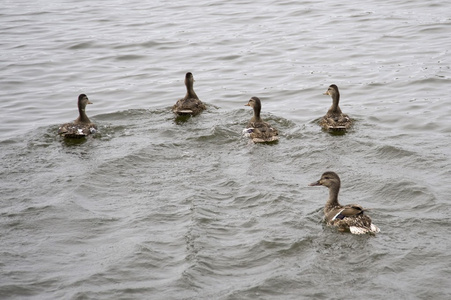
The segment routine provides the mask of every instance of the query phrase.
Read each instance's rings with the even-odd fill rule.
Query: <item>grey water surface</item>
[[[0,299],[449,299],[451,295],[451,146],[451,100],[450,95],[451,3],[444,1],[207,1],[3,1],[0,14]],[[339,232],[324,225],[322,209],[328,197],[327,188],[307,186],[329,169],[338,173],[342,181],[340,202],[362,204],[381,231],[378,235],[358,236]],[[252,95],[262,98],[262,117],[280,131],[280,142],[269,145],[253,144],[240,133],[253,113],[244,105]],[[322,95],[330,84],[337,84],[341,92],[341,109],[355,120],[355,126],[345,134],[335,135],[322,131],[317,122],[331,104],[330,97]],[[99,133],[84,140],[66,141],[56,135],[59,125],[77,118],[76,98],[84,92],[94,104],[87,106],[87,115],[98,125]],[[187,71],[194,73],[196,93],[209,108],[197,117],[179,120],[170,111],[171,106],[185,94],[184,77]]]

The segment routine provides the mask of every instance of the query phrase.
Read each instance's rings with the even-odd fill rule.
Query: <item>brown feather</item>
[[[329,131],[341,131],[349,129],[352,125],[352,121],[348,115],[343,114],[339,106],[340,95],[337,85],[332,84],[324,94],[326,95],[330,95],[333,101],[332,105],[324,117],[322,117],[319,123],[322,128]]]
[[[194,83],[194,79],[192,73],[188,72],[185,76],[185,83],[187,90],[187,92],[184,98],[178,100],[171,110],[178,115],[184,115],[189,114],[194,116],[202,112],[206,107],[198,97],[194,91],[193,85]]]
[[[64,124],[60,126],[58,130],[58,134],[66,138],[82,138],[88,136],[88,135],[96,132],[97,126],[93,123],[90,120],[87,116],[85,111],[87,104],[92,104],[88,98],[85,94],[80,94],[78,98],[78,103],[79,117],[73,122]]]
[[[321,179],[309,185],[313,186],[322,185],[329,188],[329,198],[324,208],[325,219],[328,225],[335,226],[341,231],[350,231],[355,234],[370,233],[376,233],[380,231],[378,227],[373,224],[369,216],[364,213],[365,209],[361,206],[356,204],[340,205],[338,201],[338,195],[341,183],[339,176],[333,172],[325,172],[321,177]]]
[[[248,132],[251,139],[256,143],[272,142],[278,140],[278,130],[274,128],[266,122],[263,121],[260,116],[261,107],[261,103],[260,99],[256,97],[252,97],[249,101],[245,106],[249,106],[253,108],[254,114],[250,121],[248,122],[247,127]]]

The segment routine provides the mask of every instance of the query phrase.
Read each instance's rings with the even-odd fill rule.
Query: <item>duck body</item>
[[[352,121],[347,114],[343,114],[339,106],[340,94],[338,88],[335,84],[332,84],[324,94],[325,95],[330,95],[333,101],[332,105],[324,117],[320,121],[320,126],[324,129],[328,131],[339,131],[346,130],[350,128],[352,124]]]
[[[278,140],[278,130],[274,128],[266,122],[263,121],[260,116],[261,108],[261,100],[257,97],[252,97],[249,101],[245,106],[249,106],[253,108],[254,114],[250,121],[248,122],[247,127],[243,131],[244,135],[250,137],[254,143],[258,143],[273,142]]]
[[[178,100],[171,110],[178,115],[191,115],[195,116],[207,108],[198,97],[194,91],[193,85],[194,83],[194,79],[192,73],[188,72],[185,76],[185,85],[187,89],[187,92],[184,98]]]
[[[90,120],[87,116],[85,110],[87,104],[92,104],[88,98],[85,94],[80,94],[78,98],[78,103],[79,117],[73,122],[64,124],[59,127],[58,134],[66,138],[82,138],[94,133],[97,131],[97,126],[93,123]]]
[[[328,225],[337,227],[339,231],[349,231],[354,234],[377,233],[381,230],[377,226],[373,224],[370,217],[365,214],[365,210],[361,206],[356,204],[340,205],[338,201],[338,195],[341,183],[338,175],[333,172],[325,172],[318,181],[311,183],[310,186],[317,186],[321,185],[329,188],[329,198],[324,208],[325,221]]]

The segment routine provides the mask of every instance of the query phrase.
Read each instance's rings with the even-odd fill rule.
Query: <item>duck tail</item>
[[[361,227],[354,226],[350,226],[349,229],[352,234],[359,234],[357,235],[363,234],[367,234],[365,233],[369,232],[369,229]]]
[[[352,234],[358,234],[375,233],[373,234],[380,232],[380,229],[376,226],[377,225],[371,224],[370,228],[359,227],[355,226],[350,226],[349,229]]]
[[[372,224],[371,224],[370,228],[372,233],[379,233],[380,231],[380,230],[376,225]]]

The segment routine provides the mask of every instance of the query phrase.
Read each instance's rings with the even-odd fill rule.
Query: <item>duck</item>
[[[171,110],[178,115],[190,115],[194,116],[202,112],[206,107],[203,102],[199,99],[194,90],[193,85],[195,80],[191,72],[187,72],[185,76],[185,84],[187,92],[184,98],[178,100]]]
[[[380,230],[377,226],[373,224],[371,218],[365,214],[366,209],[359,205],[355,204],[341,205],[338,201],[338,195],[341,183],[339,176],[334,172],[328,171],[322,174],[320,180],[319,180],[308,185],[311,186],[324,186],[329,188],[329,198],[324,208],[325,220],[328,225],[336,227],[342,232],[350,232],[353,234],[364,234],[368,233],[373,234],[380,232]]]
[[[278,140],[278,130],[274,128],[270,125],[262,120],[260,116],[261,108],[261,100],[257,97],[251,97],[247,104],[244,105],[249,106],[253,108],[254,113],[253,116],[247,125],[247,128],[243,130],[244,135],[250,137],[254,143],[258,143],[273,142]]]
[[[97,131],[97,126],[91,122],[87,115],[85,111],[87,104],[92,104],[88,98],[86,94],[80,94],[78,97],[78,103],[79,117],[73,122],[64,124],[59,127],[58,134],[66,138],[82,138],[94,133]]]
[[[350,128],[352,124],[352,121],[347,114],[343,114],[339,106],[340,94],[337,85],[333,84],[332,83],[324,94],[325,95],[330,95],[333,101],[332,105],[324,117],[320,121],[320,126],[324,129],[328,131],[345,131]]]

